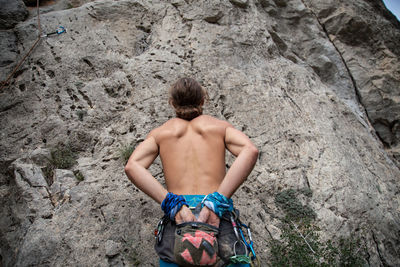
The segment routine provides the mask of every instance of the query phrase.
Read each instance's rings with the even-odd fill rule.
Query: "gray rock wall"
[[[380,138],[384,144],[395,157],[399,158],[399,106],[398,100],[400,79],[399,66],[400,49],[398,45],[400,41],[400,22],[386,9],[381,1],[370,0],[349,3],[348,1],[305,1],[310,8],[344,60],[352,78],[360,103],[364,106],[370,120]]]
[[[13,28],[17,23],[24,20],[28,16],[28,12],[22,0],[6,1],[8,0],[1,0],[0,2],[0,6],[2,7],[0,10],[0,30],[5,30]]]
[[[141,264],[145,266],[157,266],[157,258],[153,250],[153,230],[157,220],[162,214],[160,207],[130,183],[123,172],[124,161],[119,158],[120,149],[128,144],[137,145],[153,127],[160,125],[174,115],[167,102],[168,86],[180,76],[189,75],[199,80],[209,93],[206,113],[228,121],[249,135],[260,150],[259,161],[247,181],[235,194],[234,200],[245,221],[251,221],[257,250],[264,266],[270,261],[269,239],[279,237],[281,212],[274,203],[274,196],[282,190],[308,188],[313,192],[310,204],[317,215],[317,223],[324,238],[335,238],[361,232],[368,250],[368,265],[400,266],[399,170],[392,155],[397,149],[397,102],[399,84],[397,39],[399,35],[398,25],[383,8],[381,2],[360,0],[350,4],[346,2],[305,0],[215,1],[113,1],[103,0],[64,10],[52,9],[41,15],[42,31],[51,32],[60,25],[67,28],[66,34],[44,38],[7,88],[0,92],[0,122],[2,126],[0,145],[0,202],[0,253],[3,266],[49,265],[54,266],[116,266]],[[37,37],[36,18],[31,14],[30,18],[16,26],[7,41],[14,44],[15,56],[24,54]],[[78,155],[77,163],[68,170],[55,169],[51,176],[46,175],[46,164],[52,156],[49,151],[60,143],[68,144]],[[157,161],[149,170],[162,182],[161,162]],[[9,62],[1,68],[1,77],[6,77],[13,63]],[[73,180],[78,170],[84,177],[83,181]],[[6,61],[7,54],[2,54],[0,62]]]

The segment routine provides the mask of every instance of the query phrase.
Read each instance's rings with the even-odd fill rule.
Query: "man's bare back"
[[[177,118],[168,121],[160,127],[152,131],[149,135],[154,138],[159,147],[159,154],[162,162],[167,190],[176,194],[206,195],[217,190],[225,175],[225,129],[232,126],[228,123],[209,116],[203,115],[189,121]]]
[[[129,179],[143,192],[159,203],[166,216],[175,225],[195,221],[219,227],[221,217],[228,212],[232,212],[233,204],[230,198],[248,176],[256,163],[258,155],[258,150],[244,133],[236,129],[229,123],[210,116],[202,115],[202,107],[207,95],[198,82],[190,78],[180,78],[170,89],[170,95],[169,102],[175,110],[177,117],[168,121],[161,126],[151,131],[144,141],[138,145],[130,157],[125,167],[125,171]],[[148,168],[159,155],[161,159],[167,189],[149,172]],[[225,167],[225,150],[232,153],[236,158],[227,173]],[[196,203],[191,206],[185,201],[191,197],[196,197]],[[201,207],[200,213],[193,214],[189,207]],[[166,260],[174,262],[177,257],[168,256]],[[206,251],[200,251],[198,255],[203,255]],[[235,237],[232,227],[231,234]],[[162,244],[161,249],[167,249]],[[172,248],[167,248],[168,254]],[[202,250],[199,245],[198,249]]]
[[[178,118],[169,120],[161,126],[151,131],[145,140],[137,146],[128,161],[125,170],[128,177],[139,189],[159,203],[163,201],[169,192],[178,195],[207,195],[215,191],[229,199],[251,172],[257,159],[258,151],[247,136],[240,131],[235,129],[227,122],[205,115],[201,115],[206,93],[194,79],[184,78],[177,81],[170,92],[170,103],[175,109]],[[162,161],[164,176],[167,188],[163,187],[152,175],[147,169],[159,155]],[[183,206],[176,214],[176,223],[197,220],[187,207]],[[215,214],[204,207],[198,219],[204,222],[214,222],[218,226],[219,221],[215,219]],[[225,149],[231,152],[236,158],[229,170],[225,172]]]
[[[206,194],[217,191],[229,198],[243,182],[251,171],[257,159],[258,151],[247,136],[234,128],[227,122],[208,116],[202,115],[190,121],[183,120],[176,118],[168,121],[160,127],[151,131],[144,142],[139,145],[132,154],[125,168],[126,173],[133,183],[160,204],[168,191],[178,194]],[[161,158],[167,190],[149,173],[147,169],[159,154]],[[225,149],[229,150],[236,158],[229,171],[225,174]]]

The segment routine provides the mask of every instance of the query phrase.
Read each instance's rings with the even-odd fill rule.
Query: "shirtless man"
[[[257,160],[258,150],[244,133],[232,127],[230,123],[202,114],[202,107],[205,101],[206,93],[196,81],[190,78],[181,78],[170,88],[170,98],[169,103],[174,107],[177,117],[169,120],[161,126],[151,131],[143,142],[137,146],[128,161],[125,170],[128,177],[137,187],[160,204],[170,199],[176,200],[178,196],[196,195],[205,196],[213,194],[225,200],[230,198],[251,172]],[[214,210],[214,205],[203,205],[200,214],[196,217],[189,208],[185,201],[175,212],[168,211],[170,216],[175,220],[176,225],[186,222],[198,221],[219,227],[220,218],[216,213],[218,209]],[[166,185],[165,189],[147,170],[159,154],[161,159]],[[236,158],[232,165],[226,173],[225,165],[225,149],[231,152]],[[222,210],[219,214],[220,216],[226,210]],[[159,260],[162,267],[163,261]]]

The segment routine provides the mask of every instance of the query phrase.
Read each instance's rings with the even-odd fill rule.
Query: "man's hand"
[[[196,221],[196,218],[188,207],[184,205],[178,212],[175,217],[175,220],[176,224],[180,224],[184,222],[187,222]]]
[[[218,228],[219,228],[220,220],[218,216],[211,210],[205,206],[204,206],[201,211],[199,215],[198,220],[200,222],[206,223],[214,226]]]

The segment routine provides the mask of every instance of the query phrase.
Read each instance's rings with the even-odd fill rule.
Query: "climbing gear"
[[[233,203],[232,199],[228,198],[221,194],[217,192],[213,193],[205,196],[203,200],[202,201],[202,206],[205,206],[214,212],[217,216],[221,218],[225,212],[232,212],[233,210]]]
[[[232,226],[234,230],[235,235],[238,241],[239,239],[240,241],[239,232],[238,234],[238,229],[234,216],[231,214],[235,214],[237,220],[237,217],[235,213],[231,213],[230,219],[232,224]]]
[[[249,256],[243,255],[236,255],[231,257],[230,258],[230,264],[251,264],[251,260]]]
[[[230,263],[249,263],[253,266],[260,266],[260,262],[256,255],[253,244],[252,236],[251,232],[250,227],[240,221],[238,214],[233,210],[230,217],[231,223],[234,230],[235,235],[237,239],[233,246],[234,256],[230,257]],[[236,250],[237,252],[236,245],[241,243],[245,249],[245,255],[237,255]],[[247,231],[247,235],[249,242],[247,242],[246,238],[243,232],[242,228],[245,228]]]
[[[253,242],[251,234],[251,232],[250,228],[246,225],[242,223],[241,222],[241,226],[242,226],[247,229],[247,234],[250,242],[248,243],[245,238],[243,232],[241,228],[239,228],[240,234],[247,248],[251,250],[250,251],[254,256],[255,254],[253,246]]]
[[[161,242],[163,235],[164,228],[166,223],[167,223],[168,218],[165,216],[161,218],[155,230],[154,229],[154,233],[156,241],[157,244]]]
[[[230,263],[247,264],[251,263],[251,260],[249,256],[247,256],[248,254],[247,248],[245,244],[242,240],[236,240],[233,246],[234,256],[230,257]],[[236,250],[236,245],[238,244],[242,244],[245,250],[245,255],[237,255]]]
[[[58,26],[60,27],[55,31],[47,34],[45,34],[40,37],[44,38],[42,37],[47,37],[51,35],[55,35],[55,34],[59,35],[63,33],[66,33],[66,29],[62,26]]]
[[[218,231],[218,234],[214,234],[217,244],[215,248],[210,242],[203,242],[205,238],[201,238],[202,234],[196,231],[196,225],[200,225],[204,223],[197,222],[185,223],[176,225],[175,221],[170,220],[168,216],[164,216],[165,221],[159,223],[155,232],[156,238],[155,249],[160,259],[166,262],[177,263],[181,266],[193,266],[191,260],[195,263],[201,262],[206,264],[209,259],[211,263],[213,258],[212,254],[214,250],[218,253],[216,257],[217,261],[216,264],[225,264],[224,267],[230,264],[239,263],[253,266],[260,266],[258,259],[252,251],[243,240],[242,235],[247,238],[247,242],[249,246],[253,246],[251,234],[239,219],[239,211],[233,208],[233,212],[225,212],[220,219],[220,224],[218,229],[212,226],[208,226]],[[183,195],[190,208],[195,216],[200,212],[206,196],[194,195]],[[192,232],[182,232],[186,226]],[[181,240],[185,237],[185,234],[189,234],[185,240]],[[183,227],[186,223],[188,225]],[[199,244],[198,248],[195,247]],[[184,242],[178,242],[179,240]]]
[[[240,225],[243,226],[239,228],[240,234],[246,246],[250,252],[249,251],[249,256],[251,259],[251,265],[254,266],[260,266],[260,262],[258,257],[256,255],[253,244],[252,236],[250,228],[250,223],[249,226],[239,221]],[[247,230],[247,235],[250,242],[247,242],[242,230],[242,227],[246,228]]]
[[[175,262],[181,266],[214,266],[217,260],[218,248],[218,243],[217,239],[218,233],[218,228],[208,224],[199,222],[186,222],[176,226],[175,234],[174,255]]]
[[[170,220],[175,221],[175,217],[178,212],[181,208],[184,205],[188,206],[187,202],[186,201],[182,195],[177,195],[173,193],[169,192],[168,192],[167,196],[166,196],[161,205],[161,207],[165,214]]]

